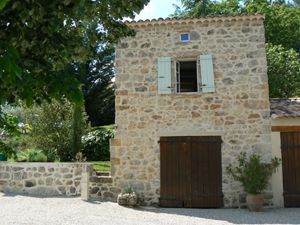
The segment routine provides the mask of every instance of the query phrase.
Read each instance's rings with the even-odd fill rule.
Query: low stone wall
[[[91,199],[96,200],[102,200],[107,201],[107,200],[115,202],[119,193],[121,193],[121,189],[114,187],[112,178],[111,176],[103,175],[104,176],[91,175],[89,181],[89,195]]]
[[[1,162],[0,165],[0,191],[23,194],[27,194],[39,196],[56,196],[60,195],[67,196],[75,196],[80,195],[81,189],[80,185],[82,176],[82,173],[87,172],[90,174],[92,173],[92,164],[86,163],[23,163]]]

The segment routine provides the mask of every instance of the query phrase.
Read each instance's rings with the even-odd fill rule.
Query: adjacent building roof
[[[300,98],[291,98],[287,99],[273,98],[275,99],[270,99],[271,118],[294,117],[300,117]]]
[[[177,17],[169,17],[164,19],[162,18],[155,19],[149,20],[150,19],[145,20],[131,21],[126,21],[126,24],[131,27],[135,27],[152,26],[156,25],[183,24],[192,24],[196,23],[217,22],[235,21],[252,20],[264,20],[264,17],[265,18],[263,14],[237,14],[233,15],[213,15],[198,17],[189,17],[185,18]]]

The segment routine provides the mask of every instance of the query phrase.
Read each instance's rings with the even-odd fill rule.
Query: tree
[[[70,154],[73,158],[74,161],[74,159],[78,153],[82,152],[82,143],[81,139],[84,134],[86,126],[87,121],[85,121],[83,113],[83,109],[82,105],[77,104],[73,104],[72,111],[72,126],[71,141],[71,145]]]
[[[123,17],[134,17],[134,13],[139,12],[149,0],[97,0],[93,1],[87,0],[68,0],[60,1],[56,0],[52,1],[40,0],[2,0],[0,7],[0,43],[0,104],[6,101],[13,102],[19,98],[25,100],[30,106],[34,101],[40,102],[44,99],[49,99],[53,98],[60,99],[62,95],[73,101],[82,101],[82,94],[80,88],[80,82],[71,74],[64,74],[65,65],[76,62],[83,62],[91,56],[91,49],[106,41],[115,42],[121,37],[132,34],[131,30],[121,21]]]
[[[211,14],[214,2],[210,0],[181,0],[181,3],[183,7],[183,11],[182,9],[181,11],[179,7],[175,5],[176,9],[174,15],[177,16],[201,16]]]
[[[292,97],[300,96],[300,55],[295,50],[286,48],[280,45],[276,45],[268,44],[267,47],[267,57],[269,66],[268,67],[269,87],[270,97],[275,97],[279,98]]]
[[[82,151],[81,136],[85,133],[87,128],[86,115],[83,109],[82,105],[72,103],[67,100],[57,101],[53,99],[51,103],[45,102],[39,105],[35,105],[29,108],[27,107],[22,109],[21,117],[21,121],[30,125],[32,129],[28,134],[29,140],[32,144],[31,148],[37,148],[44,151],[50,160],[58,159],[62,161],[70,161],[75,160],[76,153]]]
[[[260,4],[255,1],[247,1],[242,9],[242,12],[249,13],[261,13],[265,14],[265,26],[266,42],[271,43],[275,45],[281,45],[288,48],[293,48],[300,52],[300,8],[290,4],[281,3],[277,3],[271,4],[266,1],[262,1]]]
[[[109,43],[100,46],[94,50],[93,60],[90,60],[83,64],[79,64],[72,73],[77,73],[80,81],[83,85],[83,91],[85,102],[85,108],[92,126],[106,125],[114,123],[115,105],[114,85],[112,81],[115,75],[114,68],[114,49]]]
[[[55,0],[51,1],[43,0],[0,0],[0,105],[4,103],[13,103],[20,99],[31,105],[35,102],[40,103],[44,100],[59,99],[66,98],[79,104],[83,104],[83,96],[80,82],[76,74],[70,73],[71,66],[91,59],[94,49],[104,43],[115,43],[122,37],[134,34],[121,20],[125,17],[133,18],[149,0],[67,0]],[[7,121],[0,119],[0,128],[5,129]],[[6,148],[0,139],[0,150]],[[7,118],[0,110],[0,117]]]

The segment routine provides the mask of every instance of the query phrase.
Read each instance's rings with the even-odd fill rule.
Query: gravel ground
[[[188,224],[188,225],[201,224],[209,225],[232,224],[300,224],[300,208],[278,209],[269,209],[264,212],[258,213],[251,213],[244,209],[178,209],[146,207],[132,208],[121,207],[115,203],[107,202],[87,202],[83,201],[79,198],[43,198],[15,195],[6,195],[0,192],[0,225],[93,225],[104,225],[108,224],[121,225],[159,224],[174,225],[181,225]]]

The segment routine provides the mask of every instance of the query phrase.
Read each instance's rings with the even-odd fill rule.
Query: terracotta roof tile
[[[291,117],[300,117],[300,98],[291,98],[287,99],[273,98],[274,99],[270,99],[270,103],[271,115],[272,118]]]
[[[242,20],[250,20],[254,19],[255,20],[259,20],[264,19],[264,15],[262,14],[234,14],[232,15],[212,15],[197,17],[168,17],[164,19],[162,18],[154,19],[148,20],[150,19],[143,20],[133,21],[135,20],[129,21],[125,21],[126,24],[131,27],[140,26],[155,25],[162,24],[193,23],[203,22],[208,21],[221,21]]]

